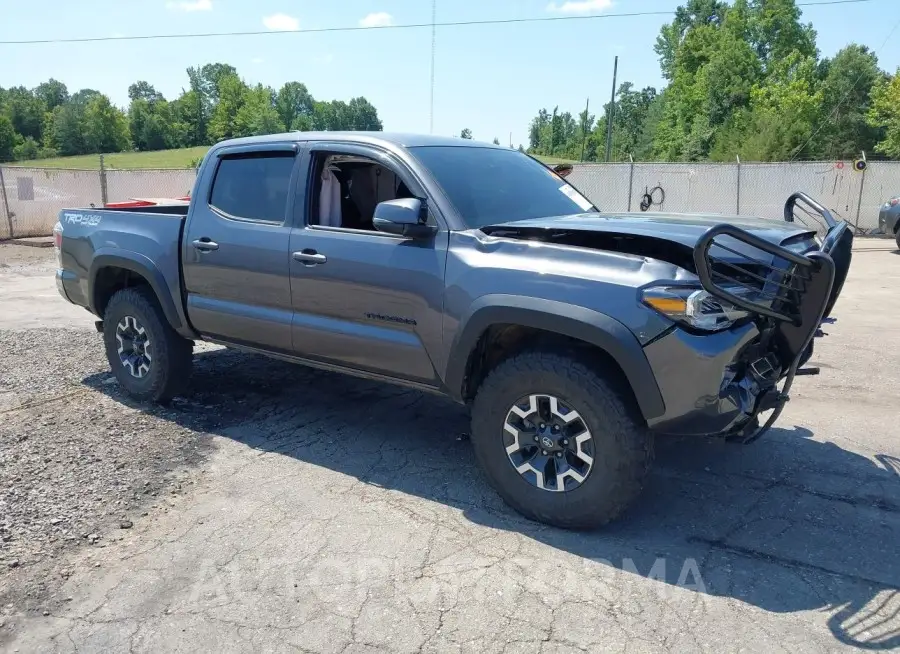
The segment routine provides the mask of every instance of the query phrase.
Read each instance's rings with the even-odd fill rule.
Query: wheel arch
[[[623,324],[606,314],[582,307],[551,300],[507,295],[489,295],[478,299],[462,321],[450,349],[445,384],[450,395],[458,401],[467,401],[472,389],[467,388],[473,364],[481,354],[480,347],[491,330],[504,326],[518,326],[560,336],[594,347],[615,363],[628,383],[644,419],[648,420],[663,414],[665,410],[664,402],[651,367],[637,339]]]
[[[154,262],[142,254],[131,252],[124,252],[98,254],[93,259],[89,273],[90,309],[93,313],[102,318],[106,307],[113,294],[121,289],[143,284],[150,287],[166,319],[173,329],[180,330],[183,325],[171,296],[168,292],[165,278]]]

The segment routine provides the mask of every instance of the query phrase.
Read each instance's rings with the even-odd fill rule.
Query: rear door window
[[[295,160],[294,152],[255,152],[228,156],[220,160],[210,194],[209,204],[213,209],[227,217],[245,220],[284,223],[291,186],[291,177]]]

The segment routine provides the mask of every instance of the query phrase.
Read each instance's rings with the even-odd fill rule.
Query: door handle
[[[309,249],[304,249],[303,251],[292,253],[292,258],[296,261],[303,263],[305,265],[317,265],[326,263],[327,259],[325,255],[317,253],[315,250]]]
[[[209,239],[204,237],[193,241],[192,244],[194,248],[202,252],[218,250],[219,245]]]

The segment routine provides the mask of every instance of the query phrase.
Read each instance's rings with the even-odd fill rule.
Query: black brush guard
[[[805,214],[812,215],[802,205],[816,213],[821,217],[827,229],[822,246],[822,251],[828,253],[835,262],[836,270],[835,279],[831,295],[825,311],[824,317],[829,317],[836,301],[842,289],[848,273],[852,257],[852,245],[854,237],[854,233],[849,224],[844,221],[837,221],[829,210],[803,192],[796,192],[789,197],[785,204],[784,211],[784,221],[789,222],[794,222],[798,203]]]
[[[775,387],[759,398],[754,413],[736,437],[745,443],[755,440],[768,430],[780,415],[795,377],[823,321],[831,312],[849,269],[853,235],[846,222],[835,220],[826,209],[804,194],[795,192],[785,204],[785,218],[792,222],[794,206],[800,200],[822,216],[829,227],[820,250],[799,254],[729,224],[721,224],[710,229],[698,242],[694,250],[694,263],[703,288],[715,298],[768,319],[770,343],[782,371],[787,370],[782,389]],[[758,426],[756,419],[761,411],[775,409],[764,425]]]

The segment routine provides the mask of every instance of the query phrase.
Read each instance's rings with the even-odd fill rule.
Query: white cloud
[[[299,21],[297,18],[281,13],[277,13],[272,15],[264,17],[262,21],[265,27],[271,30],[280,31],[296,31],[299,27]]]
[[[255,57],[251,59],[251,63],[256,64],[260,64],[264,63],[265,60],[261,57]]]
[[[204,11],[210,11],[213,9],[212,0],[173,0],[166,3],[167,9],[187,12]]]
[[[388,12],[377,12],[375,13],[370,13],[359,21],[359,26],[369,28],[380,27],[385,27],[393,25],[393,18]]]
[[[601,12],[611,8],[613,4],[612,0],[567,0],[561,3],[551,2],[546,9],[549,11],[570,14],[585,14],[595,12]]]

